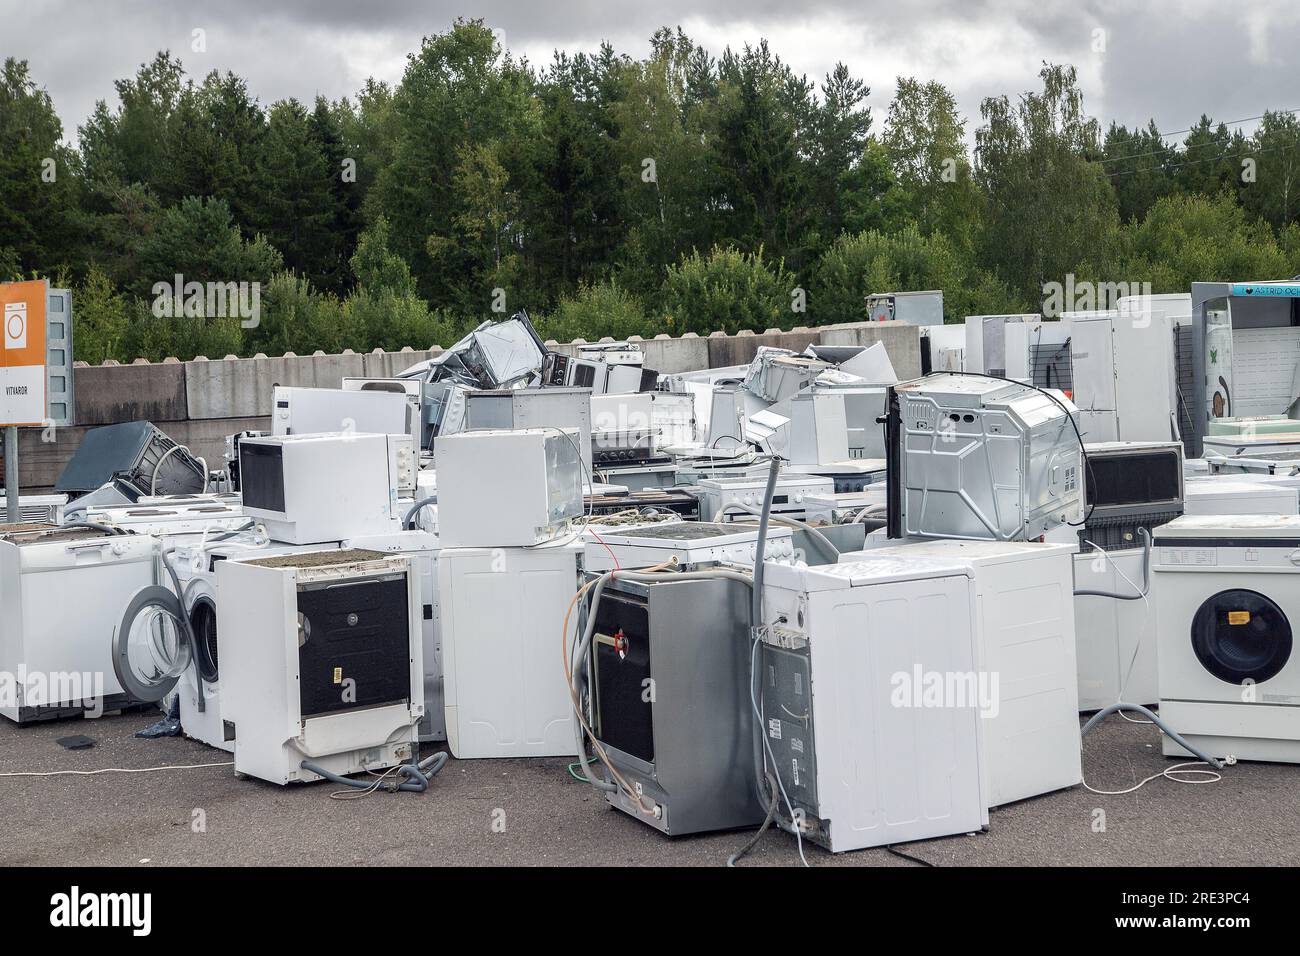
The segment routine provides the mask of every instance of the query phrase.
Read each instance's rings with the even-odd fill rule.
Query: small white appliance
[[[835,852],[976,831],[988,822],[976,674],[979,666],[975,626],[975,589],[968,564],[918,556],[863,557],[860,561],[814,568],[766,565],[760,653],[761,720],[771,769],[777,774],[797,818],[792,822],[783,800],[777,817],[787,831],[799,826],[803,837]]]
[[[577,349],[579,357],[612,365],[635,366],[639,368],[644,365],[644,353],[638,343],[627,341],[605,342],[581,344]]]
[[[714,563],[753,566],[759,533],[756,524],[720,523],[678,521],[638,527],[619,532],[602,532],[598,541],[587,541],[584,563],[585,569],[592,572],[601,572],[619,568],[646,568],[674,561],[682,568]],[[765,546],[765,560],[790,563],[796,561],[792,530],[784,526],[770,523]]]
[[[414,435],[419,425],[418,405],[413,409],[406,391],[356,390],[275,386],[273,390],[272,430],[275,435],[333,433],[353,433]]]
[[[472,390],[466,394],[465,430],[575,429],[576,439],[581,450],[583,475],[590,476],[593,467],[592,444],[594,427],[592,393],[588,388],[568,387],[521,387],[495,390]]]
[[[114,710],[133,702],[116,676],[113,644],[127,604],[139,589],[154,585],[158,541],[146,535],[121,535],[94,529],[23,524],[0,535],[0,700],[0,714],[18,723]]]
[[[240,444],[240,468],[244,513],[262,522],[273,540],[296,544],[336,541],[357,535],[386,533],[398,529],[401,518],[398,497],[413,492],[418,464],[411,438],[405,436],[356,433],[271,436],[243,439]]]
[[[965,370],[997,376],[1007,375],[1006,328],[1008,324],[1020,324],[1042,320],[1039,314],[1000,314],[996,315],[966,316],[965,320],[966,342],[964,360]]]
[[[439,535],[444,548],[533,546],[561,535],[570,521],[583,515],[583,477],[581,461],[581,437],[577,429],[556,427],[512,430],[484,429],[441,437],[435,444]]]
[[[890,536],[1018,540],[1032,540],[1076,518],[1083,500],[1082,451],[1073,423],[1075,408],[1063,395],[1005,380],[941,373],[897,385],[890,393],[887,430]]]
[[[701,518],[710,521],[725,521],[738,516],[744,521],[754,516],[745,509],[762,509],[767,486],[767,478],[727,477],[702,479],[699,483]],[[830,478],[786,472],[779,474],[772,496],[771,513],[800,519],[806,514],[805,499],[811,496],[833,494],[835,482]]]
[[[1239,478],[1220,476],[1198,476],[1185,479],[1184,514],[1189,515],[1239,515],[1244,514],[1293,515],[1300,511],[1297,489],[1254,481],[1247,477]]]
[[[1178,436],[1173,401],[1175,376],[1172,325],[1165,311],[1133,306],[1131,310],[1115,310],[1063,313],[1062,319],[1069,322],[1069,352],[1073,387],[1072,398],[1079,411],[1078,424],[1086,442],[1140,441],[1145,442],[1167,441]]]
[[[561,636],[565,614],[579,585],[581,542],[536,547],[450,548],[441,551],[438,562],[447,741],[456,758],[542,757],[573,754],[575,746],[575,715],[564,672]]]
[[[812,475],[829,478],[833,481],[835,493],[851,493],[863,491],[872,486],[878,486],[883,492],[887,487],[887,463],[886,459],[852,458],[848,460],[801,466],[800,470]]]
[[[1300,656],[1296,653],[1294,628],[1300,620],[1300,516],[1237,515],[1231,516],[1184,516],[1156,530],[1152,588],[1157,607],[1160,714],[1187,741],[1211,756],[1233,756],[1237,759],[1300,763]],[[1165,735],[1162,748],[1167,756],[1185,756],[1187,752]]]
[[[420,586],[407,557],[350,549],[266,557],[231,558],[217,563],[217,585],[223,621],[218,633],[222,719],[232,725],[235,771],[279,784],[320,779],[304,762],[339,775],[382,770],[410,760],[416,752],[416,729],[424,710]]]

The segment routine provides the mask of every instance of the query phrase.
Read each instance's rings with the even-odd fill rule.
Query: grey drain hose
[[[1200,760],[1217,769],[1222,769],[1225,765],[1224,761],[1208,755],[1185,740],[1156,714],[1144,706],[1120,702],[1106,707],[1096,713],[1082,728],[1081,735],[1085,735],[1103,719],[1113,713],[1126,710],[1140,713],[1147,717],[1175,742]]]
[[[439,752],[415,764],[404,764],[397,767],[399,776],[406,779],[401,783],[392,783],[376,788],[376,781],[344,777],[305,759],[299,766],[305,770],[316,774],[336,784],[367,790],[382,789],[392,792],[404,791],[413,792],[423,792],[427,790],[431,778],[441,771],[450,758],[447,752]]]
[[[437,496],[433,495],[417,500],[405,515],[402,524],[402,528],[410,530],[417,527],[413,522],[417,515],[423,508],[437,503]]]
[[[1146,598],[1150,591],[1150,579],[1152,555],[1152,540],[1150,532],[1145,528],[1139,528],[1139,533],[1144,540],[1143,583],[1141,591],[1135,594],[1123,594],[1094,590],[1077,590],[1073,592],[1075,596],[1094,596],[1126,601],[1141,600]],[[1101,551],[1102,556],[1106,557],[1105,552]]]
[[[780,471],[780,459],[772,456],[757,533],[751,609],[751,635],[757,645],[759,632],[762,622],[762,604],[764,576],[765,547],[769,524],[771,504]],[[754,763],[756,792],[760,805],[766,804],[769,795],[762,792],[766,777],[765,730],[761,720],[754,720],[752,731],[752,758]],[[751,658],[750,677],[751,702],[761,696],[760,668],[756,667]],[[759,649],[755,645],[751,650],[751,655],[757,655]],[[780,774],[773,768],[774,774]]]

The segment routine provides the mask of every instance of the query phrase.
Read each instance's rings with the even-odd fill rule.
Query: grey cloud
[[[291,96],[308,100],[318,93],[334,98],[352,94],[369,74],[395,81],[423,35],[444,30],[460,15],[477,16],[504,30],[508,45],[543,66],[554,49],[591,49],[606,37],[622,52],[640,56],[656,26],[681,24],[716,52],[767,36],[774,50],[815,81],[841,59],[873,86],[872,105],[883,111],[898,73],[940,80],[951,87],[974,129],[982,97],[1036,89],[1038,64],[1044,60],[1077,64],[1090,110],[1106,124],[1113,119],[1131,125],[1153,117],[1167,129],[1187,127],[1203,112],[1224,120],[1294,107],[1296,67],[1286,54],[1300,39],[1300,18],[1286,1],[1225,4],[1201,0],[1156,4],[1115,0],[917,0],[908,3],[814,0],[794,7],[786,0],[719,0],[706,6],[684,0],[618,4],[591,0],[551,4],[482,0],[471,5],[409,2],[379,3],[338,0],[270,4],[262,0],[156,3],[104,0],[95,3],[0,1],[0,23],[6,24],[0,54],[29,59],[34,76],[53,95],[70,139],[99,98],[115,102],[112,81],[130,75],[159,49],[171,49],[196,77],[214,69],[242,74],[263,104]],[[190,50],[191,29],[207,30],[207,53]],[[1091,49],[1094,29],[1106,30],[1106,51],[1100,55]]]

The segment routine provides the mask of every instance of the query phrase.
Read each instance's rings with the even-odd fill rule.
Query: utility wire
[[[1185,167],[1199,165],[1209,162],[1215,162],[1236,156],[1252,157],[1258,155],[1284,150],[1292,150],[1300,148],[1300,143],[1291,143],[1257,149],[1250,149],[1243,152],[1239,150],[1232,150],[1214,157],[1174,163],[1168,166],[1161,164],[1141,167],[1137,169],[1104,174],[1109,178],[1113,179],[1166,168],[1171,172],[1175,172]]]
[[[1286,110],[1270,111],[1266,114],[1225,122],[1220,122],[1218,126],[1229,127],[1263,119],[1269,115],[1288,115],[1300,112],[1300,108]],[[1103,164],[1111,163],[1163,154],[1165,150],[1160,149],[1142,153],[1138,153],[1104,159],[1097,161]],[[1200,127],[1191,128],[1158,134],[1162,139],[1167,137],[1185,134],[1196,130]],[[1218,145],[1213,141],[1197,143],[1183,147],[1187,149],[1198,148],[1211,145]],[[1169,144],[1165,149],[1176,148],[1176,144]]]

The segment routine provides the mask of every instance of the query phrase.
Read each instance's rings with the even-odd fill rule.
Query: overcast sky
[[[159,49],[170,49],[196,78],[213,69],[241,74],[263,105],[290,96],[309,102],[318,92],[333,99],[352,94],[370,76],[396,83],[423,35],[446,30],[457,16],[480,17],[501,33],[508,48],[538,65],[549,63],[553,50],[594,50],[603,39],[632,56],[644,56],[657,25],[679,25],[714,54],[766,37],[776,52],[797,70],[818,81],[839,59],[872,87],[870,102],[880,127],[898,75],[940,80],[954,92],[972,130],[978,125],[981,98],[1036,89],[1041,61],[1072,63],[1079,71],[1088,111],[1107,125],[1112,119],[1130,125],[1154,118],[1164,132],[1186,129],[1204,112],[1221,121],[1300,107],[1300,3],[1295,0],[902,0],[815,0],[797,5],[786,0],[677,0],[459,3],[373,0],[154,2],[139,0],[0,0],[0,56],[28,59],[35,80],[52,94],[69,140],[100,98],[116,104],[112,81],[132,74]],[[206,52],[192,50],[195,29],[205,31]]]

